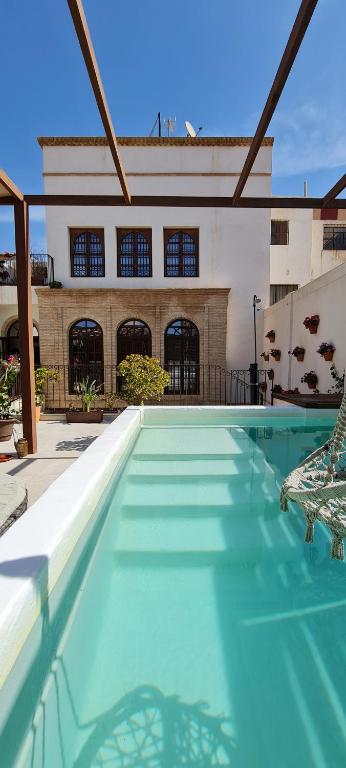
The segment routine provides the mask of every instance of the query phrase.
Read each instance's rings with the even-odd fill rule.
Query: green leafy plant
[[[118,372],[123,380],[123,387],[121,392],[128,404],[141,405],[146,400],[153,398],[154,399],[160,400],[166,387],[170,384],[170,375],[160,365],[160,361],[156,358],[135,354],[127,356],[118,367]]]
[[[333,363],[330,369],[331,376],[334,381],[334,383],[327,393],[336,394],[343,394],[344,390],[345,376],[345,371],[340,375],[338,371],[334,363]]]
[[[54,280],[50,282],[49,287],[51,289],[61,289],[63,286],[61,282],[59,281]]]
[[[102,385],[97,385],[95,379],[91,381],[88,376],[84,379],[76,384],[74,391],[79,397],[81,401],[82,411],[89,413],[95,401],[100,395],[99,395]]]
[[[126,408],[127,402],[116,393],[110,392],[104,394],[105,402],[105,406],[106,410],[116,410]]]
[[[18,356],[12,355],[6,359],[0,360],[0,419],[3,420],[8,419],[12,417],[12,408],[11,391],[14,385],[20,370],[20,362]]]
[[[55,368],[51,368],[40,367],[36,369],[34,374],[35,378],[35,402],[37,406],[42,406],[44,402],[45,394],[45,387],[48,381],[57,381],[59,377],[59,373]]]

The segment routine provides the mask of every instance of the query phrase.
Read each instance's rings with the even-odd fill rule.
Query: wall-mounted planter
[[[274,371],[273,369],[269,369],[267,372],[268,379],[271,381],[275,380],[274,379]]]
[[[279,362],[281,358],[281,351],[279,350],[272,350],[270,354],[276,362]]]
[[[330,362],[333,360],[334,350],[335,352],[335,347],[333,343],[329,342],[322,342],[317,350],[317,353],[323,357],[325,361]]]
[[[304,326],[309,330],[310,334],[317,334],[317,330],[319,325],[320,320],[319,315],[312,315],[311,317],[307,316],[303,322]]]
[[[275,331],[271,330],[273,331],[269,331],[266,335],[266,339],[267,337],[270,343],[274,343],[275,341]]]
[[[266,363],[267,362],[269,361],[269,353],[261,353],[261,355],[260,355]]]
[[[290,355],[294,356],[298,362],[303,362],[305,354],[305,349],[301,347],[296,346],[293,350],[294,351],[287,353]]]

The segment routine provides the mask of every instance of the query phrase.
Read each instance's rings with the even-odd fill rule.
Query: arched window
[[[120,325],[117,332],[117,364],[119,365],[122,360],[130,354],[139,354],[151,356],[152,352],[152,341],[150,328],[148,327],[146,323],[138,319],[130,319]]]
[[[117,235],[118,277],[150,277],[152,274],[152,234],[150,229],[140,230],[142,231],[133,230],[117,229]]]
[[[164,273],[166,277],[198,277],[199,271],[199,234],[198,229],[184,230],[180,230],[164,229],[165,258],[164,265]]]
[[[199,333],[198,329],[194,323],[185,319],[177,319],[168,325],[165,332],[165,366],[170,373],[171,381],[168,390],[168,394],[198,394],[199,388]]]
[[[70,243],[71,277],[104,277],[105,273],[104,234],[103,229],[84,230],[78,229],[70,229]]]
[[[99,324],[91,319],[80,319],[70,328],[69,337],[69,389],[70,393],[74,393],[76,384],[87,377],[91,380],[95,379],[97,384],[103,386],[103,333]]]
[[[20,344],[19,339],[20,335],[19,320],[17,319],[11,323],[7,330],[6,341],[6,355],[20,355]],[[40,362],[39,335],[37,326],[33,322],[33,336],[34,358],[34,362],[35,366],[39,366]]]

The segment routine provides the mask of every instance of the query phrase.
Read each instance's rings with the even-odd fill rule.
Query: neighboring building
[[[270,304],[275,303],[283,298],[290,292],[306,284],[346,261],[346,211],[333,209],[324,210],[298,209],[272,209],[271,217],[270,276]]]
[[[247,367],[253,356],[252,299],[255,292],[267,306],[269,299],[269,248],[270,210],[250,209],[135,207],[79,207],[47,207],[46,216],[48,252],[54,259],[55,279],[62,282],[64,288],[53,291],[38,288],[41,360],[43,364],[64,364],[76,369],[88,363],[104,370],[106,389],[112,384],[110,367],[116,365],[130,352],[146,352],[157,356],[172,371],[171,393],[199,394],[202,386],[201,378],[208,376],[207,367],[235,369]],[[205,195],[232,195],[251,142],[248,138],[203,138],[195,140],[180,138],[126,138],[119,141],[132,194]],[[49,194],[119,194],[119,186],[106,140],[99,138],[43,138],[38,141],[43,149],[45,192]],[[265,139],[246,187],[247,195],[271,195],[271,140]]]

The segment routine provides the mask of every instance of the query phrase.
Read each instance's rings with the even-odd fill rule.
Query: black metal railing
[[[31,282],[32,286],[42,286],[49,285],[54,279],[54,263],[53,259],[49,254],[43,253],[31,253],[30,257],[31,261]],[[17,275],[16,254],[0,254],[0,285],[17,285]]]
[[[161,403],[181,405],[237,405],[272,404],[272,382],[268,377],[268,370],[257,370],[255,378],[251,369],[228,370],[220,366],[210,365],[185,364],[180,366],[166,366],[172,381],[166,390]],[[100,386],[99,395],[95,405],[113,411],[116,395],[122,399],[120,380],[116,365],[106,365],[101,368],[99,363],[69,366],[70,365],[49,365],[45,367],[54,372],[54,377],[48,379],[44,388],[44,411],[49,412],[62,412],[72,407],[78,407],[78,396],[74,390],[76,384],[87,378]],[[11,392],[11,399],[16,402],[16,409],[20,410],[21,390],[20,375],[19,373]]]

